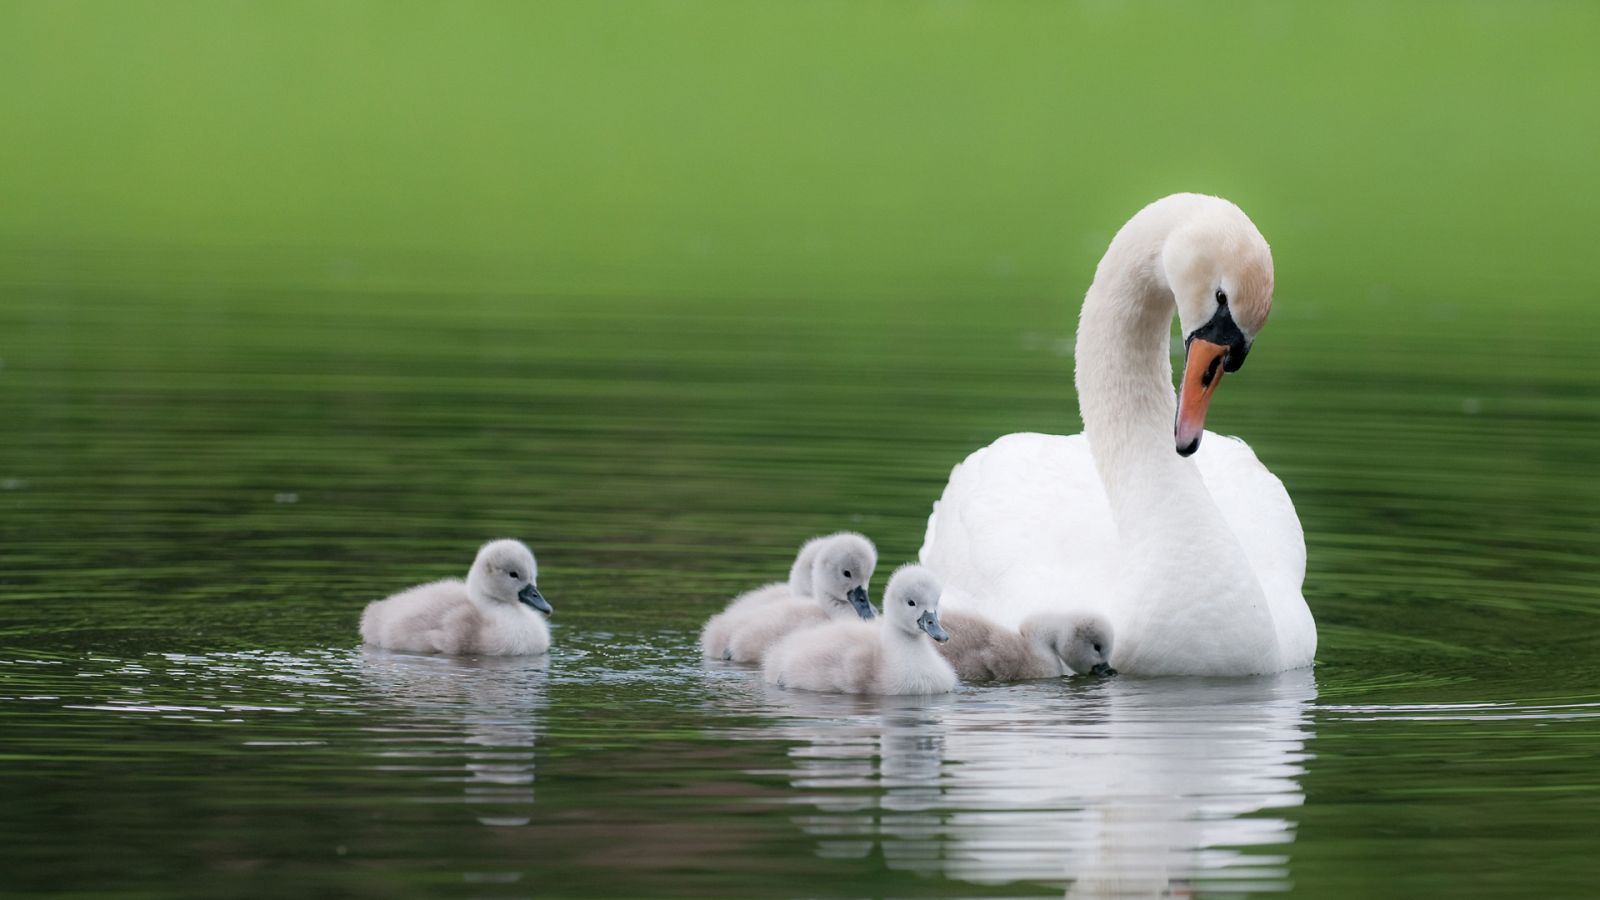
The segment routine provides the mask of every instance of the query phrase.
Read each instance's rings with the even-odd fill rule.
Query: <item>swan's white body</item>
[[[1173,434],[1176,407],[1169,354],[1174,299],[1188,334],[1211,310],[1192,295],[1228,277],[1225,259],[1209,269],[1207,253],[1265,256],[1266,302],[1270,302],[1270,253],[1245,215],[1226,200],[1179,194],[1152,204],[1129,221],[1113,240],[1084,302],[1076,349],[1077,386],[1085,432],[1071,437],[1026,433],[1005,436],[958,464],[930,517],[920,559],[946,583],[945,603],[952,609],[976,609],[1013,628],[1032,613],[1073,608],[1104,614],[1116,636],[1115,669],[1132,674],[1247,675],[1310,666],[1316,649],[1316,628],[1301,592],[1306,560],[1302,529],[1286,490],[1242,441],[1206,432],[1197,452],[1187,459],[1175,452]]]
[[[920,695],[948,693],[958,685],[955,672],[935,648],[931,633],[938,633],[939,583],[923,567],[907,566],[897,571],[884,592],[884,618],[874,621],[835,621],[797,631],[774,644],[763,661],[764,680],[783,687],[838,693],[886,695]],[[918,617],[931,618],[933,631],[925,634]]]

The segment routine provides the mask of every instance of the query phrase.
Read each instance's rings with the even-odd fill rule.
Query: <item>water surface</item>
[[[1232,896],[1290,891],[1307,896],[1583,896],[1600,875],[1588,843],[1600,825],[1600,683],[1593,449],[1600,437],[1585,323],[1530,313],[1509,330],[1442,297],[1356,301],[1351,316],[1283,302],[1245,368],[1214,403],[1213,427],[1245,436],[1288,486],[1305,524],[1311,564],[1305,589],[1322,634],[1318,668],[1271,678],[1066,681],[963,690],[930,700],[835,698],[769,689],[744,668],[697,659],[695,629],[732,592],[781,576],[802,537],[846,526],[874,536],[886,567],[914,557],[929,505],[963,454],[1009,430],[1077,430],[1070,384],[1071,301],[1010,305],[770,301],[739,303],[476,294],[29,287],[13,290],[0,310],[0,739],[6,891],[144,895],[433,893],[454,896]],[[445,660],[362,651],[354,624],[364,602],[414,582],[460,573],[484,537],[519,535],[538,549],[557,648],[546,660]]]

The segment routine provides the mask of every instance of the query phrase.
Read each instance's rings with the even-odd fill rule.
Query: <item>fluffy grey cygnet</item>
[[[1039,613],[1024,620],[1019,630],[1011,630],[978,613],[951,610],[943,619],[951,639],[938,648],[964,682],[1006,682],[1059,677],[1070,674],[1115,675],[1109,663],[1112,650],[1111,626],[1102,616],[1086,613],[1071,614]]]
[[[835,619],[871,619],[877,613],[871,604],[867,587],[878,560],[874,544],[860,533],[842,532],[812,539],[802,546],[787,582],[769,584],[736,597],[722,612],[710,617],[702,631],[701,644],[705,657],[751,663],[760,662],[769,647],[777,640],[798,629]]]
[[[519,541],[505,539],[489,542],[480,549],[465,580],[451,579],[420,585],[366,606],[359,629],[366,644],[389,650],[454,655],[527,655],[547,652],[551,642],[546,617],[553,609],[537,589],[537,563],[531,551]]]
[[[939,619],[940,582],[929,570],[917,565],[905,565],[893,574],[884,593],[884,614],[882,622],[836,621],[797,631],[775,644],[767,655],[762,669],[765,680],[782,687],[841,693],[888,695],[924,695],[950,692],[958,684],[955,672],[934,647],[948,638]]]

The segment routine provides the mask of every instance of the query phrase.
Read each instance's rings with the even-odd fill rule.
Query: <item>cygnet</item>
[[[933,643],[949,640],[939,618],[940,582],[927,568],[909,564],[896,570],[884,593],[884,615],[881,622],[839,621],[799,630],[773,645],[765,660],[762,673],[767,681],[783,687],[842,693],[890,695],[920,695],[944,693],[954,690],[958,678],[949,663],[937,652]]]
[[[1011,630],[978,613],[950,610],[943,619],[951,639],[937,648],[964,682],[1006,682],[1059,677],[1073,673],[1107,676],[1116,674],[1109,664],[1112,649],[1110,624],[1101,616],[1087,613],[1038,613],[1024,620],[1019,630]]]
[[[842,532],[808,541],[801,550],[788,583],[769,584],[735,598],[722,612],[710,617],[702,631],[701,644],[705,657],[758,664],[771,644],[792,631],[834,619],[871,619],[877,613],[871,604],[867,587],[876,565],[876,549],[870,540],[854,532]]]
[[[500,539],[483,545],[464,580],[450,579],[424,584],[369,604],[363,613],[359,630],[367,644],[384,649],[417,653],[496,656],[546,653],[550,645],[550,634],[546,619],[553,609],[537,588],[537,563],[530,549],[516,540]]]

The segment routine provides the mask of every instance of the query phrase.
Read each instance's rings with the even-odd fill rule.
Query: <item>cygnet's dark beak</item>
[[[1107,663],[1102,662],[1095,665],[1091,669],[1090,674],[1100,677],[1110,677],[1119,674]]]
[[[553,611],[552,606],[540,593],[534,584],[530,583],[520,590],[517,595],[518,601],[547,615],[551,615]]]
[[[870,602],[865,585],[854,588],[848,593],[847,598],[851,605],[863,620],[870,620],[875,617],[876,611]]]
[[[936,610],[928,610],[920,615],[917,621],[919,627],[936,641],[942,643],[949,640],[949,635],[940,624]]]

